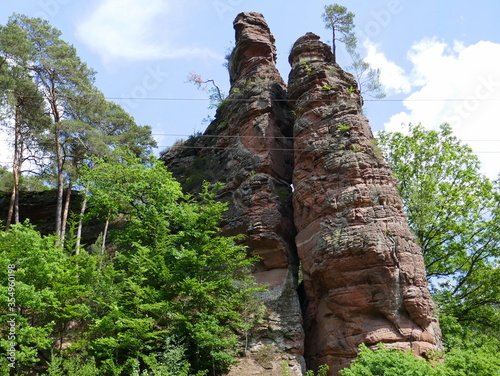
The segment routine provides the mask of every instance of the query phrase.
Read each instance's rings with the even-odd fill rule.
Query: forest
[[[79,58],[76,49],[61,38],[61,32],[43,20],[14,14],[6,25],[0,25],[0,125],[7,133],[13,149],[12,169],[0,168],[1,200],[8,203],[0,239],[0,372],[5,375],[203,376],[224,374],[244,351],[246,338],[257,329],[266,312],[254,293],[267,287],[257,285],[249,271],[257,259],[248,256],[239,236],[221,236],[218,229],[227,205],[216,200],[217,184],[204,184],[198,197],[186,194],[172,175],[152,154],[156,143],[148,125],[140,125],[121,107],[107,98],[95,85],[95,72]],[[378,146],[394,172],[410,225],[424,253],[428,280],[442,332],[444,351],[423,359],[381,345],[377,351],[362,345],[358,357],[350,367],[340,372],[344,376],[397,375],[500,376],[500,181],[492,181],[481,173],[479,159],[466,144],[457,139],[448,123],[431,132],[421,125],[409,124],[406,133],[378,132]],[[53,215],[54,231],[46,234],[25,218],[20,208],[22,192],[51,192],[56,203]],[[83,233],[91,233],[92,243],[82,243]],[[324,367],[316,375],[327,375]],[[284,365],[283,375],[290,374]]]

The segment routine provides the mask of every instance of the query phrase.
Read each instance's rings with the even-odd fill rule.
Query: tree
[[[26,40],[26,33],[15,24],[10,24],[5,27],[0,27],[0,86],[3,90],[0,102],[4,107],[4,112],[1,121],[2,125],[9,130],[12,140],[13,148],[12,177],[13,181],[11,198],[6,221],[6,230],[12,222],[19,223],[19,194],[23,163],[27,160],[40,161],[36,156],[41,142],[41,134],[48,128],[49,120],[44,111],[44,103],[40,92],[31,79],[27,66],[32,56],[29,46]]]
[[[83,165],[88,166],[93,166],[92,158],[101,158],[105,156],[112,159],[119,159],[123,150],[130,152],[137,157],[144,160],[148,158],[152,152],[152,148],[156,146],[156,141],[151,137],[152,130],[150,126],[140,126],[136,124],[133,118],[120,106],[112,102],[106,101],[104,104],[103,114],[93,121],[98,123],[93,128],[85,127],[85,124],[81,124],[88,132],[76,132],[73,144],[73,170],[78,177],[79,166]],[[84,191],[76,237],[77,238],[76,251],[78,254],[80,250],[80,241],[83,225],[83,219],[87,206],[88,190],[86,185]],[[105,242],[105,235],[104,240],[103,247]]]
[[[227,205],[214,201],[214,196],[205,184],[198,202],[182,193],[180,186],[160,162],[151,159],[147,164],[131,156],[122,158],[120,163],[98,160],[84,177],[90,188],[89,216],[106,217],[113,222],[119,221],[119,231],[111,231],[107,249],[113,249],[115,268],[121,271],[116,283],[120,289],[115,298],[118,310],[109,310],[94,328],[101,336],[127,338],[119,343],[101,340],[94,343],[94,351],[103,354],[121,354],[113,360],[118,362],[139,352],[146,352],[165,336],[184,339],[186,354],[194,371],[209,370],[213,373],[220,373],[233,363],[239,336],[247,328],[243,315],[246,302],[256,298],[249,294],[257,289],[247,269],[256,260],[247,258],[245,248],[236,244],[237,238],[218,236],[218,223]]]
[[[500,331],[500,287],[498,283],[500,276],[499,262],[500,258],[500,193],[498,183],[494,183],[481,174],[479,160],[468,146],[464,145],[453,135],[450,125],[443,124],[438,131],[427,131],[420,125],[408,127],[408,134],[380,132],[378,137],[386,159],[390,164],[399,184],[399,190],[412,229],[422,247],[432,291],[439,305],[441,317],[450,317],[461,325],[483,331]]]
[[[204,91],[208,90],[209,96],[209,109],[217,109],[222,108],[223,103],[224,104],[228,102],[225,100],[226,96],[221,90],[219,86],[214,82],[216,81],[212,79],[204,80],[199,74],[195,73],[190,73],[187,78],[187,82],[190,82],[197,86],[198,89]],[[201,121],[206,124],[206,122],[211,123],[214,119],[210,116],[208,116]]]
[[[15,290],[9,294],[7,284],[0,285],[0,316],[3,322],[10,320],[9,313],[15,313],[16,335],[16,350],[15,375],[26,375],[36,373],[28,371],[40,371],[52,351],[57,351],[70,336],[68,332],[69,322],[80,323],[88,319],[90,310],[88,296],[84,283],[90,283],[96,265],[88,255],[83,255],[79,258],[69,257],[63,249],[55,246],[55,236],[43,236],[29,223],[11,225],[10,231],[0,232],[0,277],[7,282],[7,273],[15,279]],[[0,369],[4,375],[9,375],[9,369],[5,362],[5,352],[11,345],[6,336],[1,336],[0,349],[1,354]]]
[[[352,65],[347,68],[355,77],[358,84],[359,91],[363,94],[367,94],[375,98],[382,98],[386,95],[381,91],[380,74],[380,70],[371,68],[370,64],[364,61],[356,50],[357,46],[357,39],[354,33],[354,13],[348,12],[346,7],[337,4],[324,6],[325,11],[322,15],[323,20],[327,29],[332,29],[332,50],[334,57],[334,62],[336,62],[336,40],[345,43],[347,51],[352,60]],[[336,33],[341,34],[340,38]]]
[[[347,8],[338,4],[331,5],[325,5],[322,17],[325,24],[325,28],[332,30],[332,49],[334,62],[336,62],[336,40],[346,44],[347,47],[354,49],[357,42],[354,33],[354,13],[347,11]]]
[[[239,339],[248,328],[246,320],[247,302],[258,302],[251,292],[258,290],[248,270],[255,260],[248,259],[245,248],[237,243],[237,238],[219,236],[218,222],[227,206],[216,201],[206,185],[198,201],[183,194],[179,185],[164,168],[163,164],[152,159],[145,162],[124,152],[119,161],[100,159],[82,175],[89,187],[89,215],[102,216],[98,206],[116,220],[103,254],[99,240],[77,255],[74,251],[74,243],[67,241],[64,248],[55,245],[55,236],[43,236],[28,223],[12,225],[9,231],[0,233],[0,278],[7,281],[11,269],[15,272],[16,347],[18,358],[15,374],[24,376],[46,372],[50,375],[74,374],[76,369],[83,375],[165,375],[178,376],[220,374],[234,362]],[[0,286],[0,318],[6,322],[9,318],[9,291],[7,283]],[[8,375],[9,369],[5,355],[11,345],[3,336],[0,340],[0,371]]]
[[[380,78],[380,70],[371,68],[370,64],[363,60],[358,52],[352,48],[348,48],[348,52],[352,60],[352,65],[347,68],[355,77],[358,83],[358,87],[361,94],[362,95],[366,94],[373,98],[381,99],[386,96],[381,87]]]
[[[64,233],[63,210],[63,197],[65,178],[65,157],[63,148],[66,123],[72,120],[71,115],[79,111],[85,104],[92,103],[95,93],[93,85],[95,72],[79,59],[74,48],[60,38],[62,32],[50,26],[48,22],[40,19],[29,18],[21,15],[15,15],[9,19],[9,24],[15,24],[24,30],[31,48],[31,57],[28,67],[36,85],[41,91],[48,108],[52,121],[53,148],[55,157],[55,167],[57,179],[56,233],[60,236]]]
[[[127,146],[139,156],[146,156],[156,144],[151,135],[151,127],[139,127],[133,119],[120,106],[105,100],[104,95],[94,86],[95,72],[86,65],[78,56],[74,47],[62,40],[60,31],[50,26],[49,22],[20,15],[14,15],[10,19],[6,29],[18,30],[24,39],[19,48],[13,47],[8,50],[14,58],[23,61],[23,66],[37,91],[47,113],[50,117],[49,132],[44,132],[53,135],[40,143],[40,149],[53,158],[52,163],[45,169],[56,176],[57,197],[56,220],[56,232],[60,237],[59,244],[63,244],[65,236],[73,182],[78,176],[78,170],[92,156],[100,156],[112,153],[114,149],[120,146]],[[35,119],[30,119],[29,128],[34,129]],[[30,58],[23,59],[24,54]],[[67,192],[64,198],[65,187]]]
[[[210,103],[209,108],[217,108],[224,100],[225,96],[222,92],[218,85],[217,86],[213,79],[204,80],[199,74],[195,73],[190,73],[187,78],[187,82],[191,82],[197,86],[197,88],[204,91],[207,90],[207,85],[211,84],[208,90],[209,92],[209,97]]]

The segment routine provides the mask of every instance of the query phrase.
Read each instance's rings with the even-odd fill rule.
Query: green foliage
[[[474,376],[478,375],[485,376],[498,376],[500,373],[500,360],[498,356],[499,351],[498,340],[493,345],[491,337],[480,336],[481,340],[486,342],[481,342],[476,339],[469,338],[472,342],[466,343],[464,339],[462,346],[452,349],[447,353],[446,360],[443,366],[446,375],[455,376]],[[470,346],[473,342],[474,346]]]
[[[498,266],[500,245],[499,190],[498,184],[492,183],[479,172],[480,162],[469,147],[463,144],[453,136],[449,125],[443,124],[439,131],[427,131],[421,126],[409,126],[409,134],[379,132],[379,140],[387,161],[391,164],[393,172],[399,182],[399,189],[411,226],[423,250],[428,275],[432,284],[434,296],[439,306],[441,315],[454,317],[460,325],[500,330],[500,315],[498,308],[500,301],[499,271]]]
[[[480,162],[468,146],[462,144],[453,134],[449,125],[443,124],[438,131],[427,131],[421,126],[409,125],[408,134],[379,132],[379,140],[387,161],[391,164],[394,173],[399,182],[399,190],[412,228],[422,246],[433,294],[439,308],[440,321],[446,353],[445,362],[438,368],[446,375],[470,376],[475,375],[498,375],[500,371],[498,356],[500,349],[500,315],[498,309],[500,302],[500,290],[498,283],[500,276],[498,267],[500,243],[499,230],[499,184],[490,181],[479,172]]]
[[[41,236],[30,223],[13,225],[9,231],[0,233],[0,278],[6,280],[7,265],[15,265],[15,300],[16,314],[17,374],[22,375],[24,370],[37,366],[41,359],[39,353],[51,350],[57,341],[71,335],[71,331],[67,329],[71,322],[84,321],[90,318],[90,308],[87,301],[88,296],[83,281],[89,279],[95,264],[92,259],[83,255],[70,257],[59,247],[55,247],[55,236]],[[3,323],[7,320],[7,296],[6,287],[3,283],[0,287],[0,315]],[[3,358],[9,343],[6,339],[1,339],[1,351]]]
[[[343,133],[347,133],[352,128],[349,126],[345,125],[341,123],[340,122],[337,126],[340,132],[341,131]]]
[[[117,352],[128,357],[134,354],[149,352],[164,333],[185,339],[186,355],[194,369],[221,372],[233,363],[239,335],[245,328],[245,319],[241,316],[251,292],[256,289],[248,274],[243,273],[255,260],[246,258],[246,253],[242,247],[235,244],[236,239],[217,236],[219,219],[226,206],[214,200],[207,184],[200,195],[201,203],[183,195],[179,184],[175,182],[160,162],[151,161],[149,165],[142,164],[137,160],[129,159],[126,166],[97,160],[95,167],[84,177],[89,180],[91,197],[90,205],[100,209],[95,214],[105,212],[126,222],[126,226],[115,233],[111,243],[120,250],[115,253],[116,267],[128,273],[117,275],[115,284],[120,283],[119,293],[112,298],[117,306],[95,323],[93,329],[99,333],[101,338],[94,342],[93,350],[103,356],[109,357]]]
[[[382,86],[380,82],[380,70],[371,68],[370,64],[363,60],[358,52],[353,48],[348,48],[348,52],[352,60],[352,65],[346,69],[354,75],[358,84],[360,94],[371,96],[369,97],[380,99],[386,96],[382,90]],[[354,94],[355,90],[352,86],[349,89],[350,94]]]
[[[319,366],[316,376],[328,376],[329,366],[325,364]],[[315,376],[313,371],[312,370],[308,370],[306,373],[306,376]]]
[[[361,151],[361,148],[359,144],[352,144],[351,146],[351,150],[355,152],[357,152]]]
[[[305,69],[306,74],[311,74],[313,69],[312,68],[310,64],[308,59],[304,57],[301,57],[299,60],[300,65]]]
[[[84,376],[100,376],[101,374],[99,370],[96,365],[95,359],[92,357],[88,359],[82,356],[77,356],[66,358],[61,357],[57,356],[53,356],[49,367],[46,373],[50,376],[71,376],[75,375]]]
[[[332,30],[332,49],[334,57],[334,63],[336,60],[336,40],[346,44],[347,48],[355,48],[357,41],[354,32],[354,19],[355,15],[351,12],[347,11],[347,7],[337,4],[325,5],[323,15],[322,13],[322,18],[325,24],[325,28]]]
[[[440,326],[443,333],[443,337],[446,354],[446,367],[449,371],[450,375],[467,376],[480,375],[496,375],[500,374],[500,359],[498,355],[500,352],[500,337],[498,332],[498,328],[471,327],[458,321],[456,317],[442,314],[440,317]]]
[[[303,114],[304,110],[304,108],[302,107],[297,107],[296,109],[291,111],[294,116],[299,117]]]
[[[260,307],[252,293],[258,290],[248,271],[255,259],[247,259],[245,248],[236,244],[236,238],[218,236],[218,223],[226,206],[216,201],[207,184],[203,188],[198,201],[186,196],[161,163],[152,160],[146,163],[135,157],[122,153],[121,162],[99,160],[84,173],[82,182],[89,186],[89,216],[108,215],[120,229],[114,233],[102,254],[102,239],[87,252],[73,253],[73,243],[67,242],[66,248],[58,247],[56,236],[42,236],[29,224],[19,224],[0,234],[0,278],[7,280],[8,265],[16,265],[17,363],[16,375],[28,375],[46,368],[49,375],[72,375],[77,374],[110,376],[149,375],[178,376],[220,374],[234,363],[240,337],[251,330]],[[3,284],[0,288],[0,318],[6,322],[8,290]],[[0,342],[1,370],[8,372],[5,355],[10,344],[3,336]]]
[[[291,376],[289,367],[287,362],[286,361],[282,361],[280,364],[281,370],[281,376]]]
[[[498,357],[498,340],[487,339],[484,343],[485,338],[481,337],[468,343],[464,341],[457,347],[448,352],[444,358],[428,361],[416,357],[411,351],[407,352],[395,349],[387,348],[381,343],[376,350],[371,350],[365,345],[360,346],[361,351],[349,368],[344,369],[339,372],[341,376],[461,376],[492,376],[500,374],[500,361]]]
[[[440,367],[434,367],[429,363],[422,359],[416,357],[410,352],[406,352],[385,347],[381,344],[376,351],[371,350],[365,345],[360,346],[361,351],[353,362],[349,368],[344,369],[339,372],[341,376],[437,376],[444,376],[446,375]]]

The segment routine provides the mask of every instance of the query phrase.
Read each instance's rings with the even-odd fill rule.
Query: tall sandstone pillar
[[[382,342],[392,347],[411,350],[424,357],[426,352],[440,348],[440,334],[438,325],[433,315],[433,303],[427,287],[425,268],[421,250],[409,228],[395,180],[377,145],[367,120],[361,111],[361,100],[355,79],[334,63],[330,47],[319,41],[319,37],[308,32],[294,44],[289,58],[292,68],[289,78],[288,95],[290,106],[296,116],[294,131],[295,166],[293,175],[295,224],[297,231],[296,243],[302,264],[306,301],[304,309],[306,361],[313,368],[325,363],[331,367],[333,376],[352,361],[360,344],[375,345]]]
[[[229,60],[231,91],[217,111],[216,118],[202,135],[190,139],[165,153],[162,157],[169,169],[188,192],[196,193],[203,180],[224,183],[224,188],[220,191],[219,198],[228,203],[228,209],[224,215],[221,232],[226,235],[244,234],[249,254],[259,256],[260,260],[252,272],[258,283],[269,287],[258,296],[266,305],[265,319],[258,331],[252,335],[247,346],[248,354],[230,374],[234,376],[248,375],[263,376],[280,374],[281,362],[289,364],[294,376],[302,375],[304,370],[302,317],[297,291],[298,259],[295,246],[291,184],[293,167],[293,142],[292,138],[293,116],[288,107],[286,97],[286,86],[276,67],[276,50],[273,36],[263,16],[259,13],[245,12],[235,18],[236,44]]]

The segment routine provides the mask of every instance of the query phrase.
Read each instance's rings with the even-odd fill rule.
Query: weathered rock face
[[[319,36],[309,33],[294,43],[289,60],[292,66],[288,86],[289,103],[297,117],[294,128],[295,167],[293,172],[295,226],[298,232],[296,242],[303,269],[303,278],[307,301],[304,315],[306,338],[306,361],[314,368],[323,363],[330,365],[334,376],[354,358],[359,344],[374,345],[381,342],[403,349],[412,349],[418,356],[440,347],[440,332],[432,313],[433,303],[427,288],[425,268],[421,251],[409,229],[395,181],[376,144],[367,119],[361,113],[361,100],[355,79],[334,63],[330,47],[319,41]]]
[[[57,190],[47,190],[42,192],[28,191],[21,191],[19,200],[20,204],[20,222],[22,223],[29,219],[30,223],[36,226],[36,229],[44,235],[54,234],[56,228],[55,217],[57,202]],[[104,220],[101,224],[98,220],[93,220],[84,227],[81,240],[82,244],[93,244],[98,237],[104,226]],[[0,223],[5,226],[11,196],[11,192],[0,192]],[[82,201],[82,196],[76,191],[72,191],[70,203],[70,213],[76,214],[79,213]]]
[[[204,134],[166,152],[162,157],[169,169],[188,191],[196,192],[203,180],[223,182],[225,186],[220,193],[220,198],[228,203],[229,207],[224,217],[222,231],[226,235],[245,234],[250,254],[262,257],[252,272],[258,282],[269,286],[268,290],[260,296],[267,308],[267,319],[250,343],[251,355],[242,364],[248,363],[245,370],[235,369],[232,374],[237,375],[273,375],[280,370],[280,362],[285,360],[294,368],[297,375],[302,375],[304,363],[303,358],[303,332],[301,312],[297,292],[298,259],[295,246],[291,183],[293,167],[293,145],[292,136],[293,116],[288,107],[286,99],[286,86],[275,66],[276,54],[273,37],[262,15],[258,13],[242,13],[235,18],[236,45],[229,62],[231,89],[229,96],[218,109],[215,119]]]

